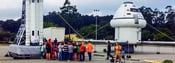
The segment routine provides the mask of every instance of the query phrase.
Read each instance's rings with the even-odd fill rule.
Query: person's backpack
[[[50,46],[47,42],[46,46],[46,50],[50,49]]]

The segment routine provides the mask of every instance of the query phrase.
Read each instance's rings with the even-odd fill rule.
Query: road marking
[[[154,60],[144,60],[144,62],[153,63],[162,63],[162,62]]]

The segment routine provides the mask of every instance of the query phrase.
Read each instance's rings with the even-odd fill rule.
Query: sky
[[[80,12],[82,14],[87,15],[85,14],[90,14],[92,13],[94,9],[98,9],[101,14],[104,15],[113,15],[118,8],[122,3],[126,1],[130,1],[134,2],[134,4],[138,7],[144,6],[154,8],[158,8],[160,10],[164,10],[165,12],[165,7],[168,5],[172,5],[174,9],[175,7],[175,0],[70,0],[70,1],[72,5],[76,5],[77,6],[78,12]],[[19,19],[21,17],[22,1],[23,0],[0,0],[0,20],[13,19]],[[48,12],[56,11],[60,11],[59,8],[63,6],[65,0],[44,0],[44,15],[47,15]]]

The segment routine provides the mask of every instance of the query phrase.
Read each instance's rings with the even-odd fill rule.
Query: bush
[[[164,60],[163,63],[173,63],[173,61],[171,60]]]

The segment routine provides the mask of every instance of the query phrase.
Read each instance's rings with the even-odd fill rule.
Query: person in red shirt
[[[85,42],[83,40],[82,43],[80,47],[80,61],[84,61],[85,59],[85,55],[86,49]]]
[[[49,39],[46,44],[46,59],[50,60],[51,54],[52,50],[51,52],[52,48],[52,44],[51,39]]]

